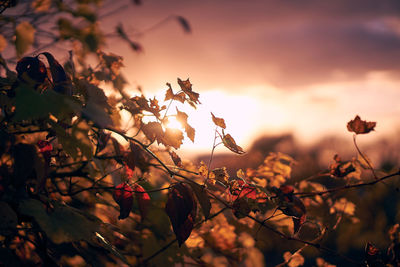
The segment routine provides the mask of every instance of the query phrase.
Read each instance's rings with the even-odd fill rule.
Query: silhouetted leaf
[[[16,69],[18,76],[19,79],[31,85],[42,84],[47,76],[47,72],[46,67],[43,62],[36,57],[25,57],[20,60],[19,60],[17,64]]]
[[[119,36],[128,43],[133,50],[139,52],[143,51],[143,50],[142,46],[138,43],[131,40],[128,36],[123,28],[122,24],[118,24],[120,25],[117,25],[116,30]]]
[[[212,119],[215,125],[220,127],[224,129],[226,128],[226,125],[224,119],[216,117],[215,117],[213,113],[211,111]]]
[[[130,187],[128,183],[124,182],[116,186],[113,193],[113,197],[116,202],[120,207],[120,214],[118,218],[119,219],[124,219],[128,217],[131,211],[133,203],[133,191],[131,187]]]
[[[373,131],[376,125],[376,122],[369,122],[361,120],[359,116],[357,115],[354,120],[349,121],[347,125],[347,129],[351,132],[353,132],[357,134],[366,134],[370,132],[371,131]]]
[[[287,185],[283,185],[278,189],[275,188],[275,190],[279,199],[279,205],[278,207],[284,214],[292,217],[294,225],[294,234],[296,234],[299,230],[306,220],[306,209],[303,203],[299,198],[294,195],[294,187]]]
[[[179,245],[180,247],[188,238],[193,228],[197,212],[197,204],[192,191],[186,184],[182,183],[177,183],[172,186],[168,194],[168,197],[165,209],[168,216],[170,220]]]
[[[192,89],[192,85],[188,79],[184,81],[178,78],[178,83],[180,86],[183,92],[189,97],[190,101],[194,103],[195,104],[200,104],[199,98],[199,94],[193,91]]]
[[[156,139],[158,143],[161,143],[163,138],[164,134],[161,124],[158,122],[150,122],[146,124],[143,124],[142,129],[143,132],[150,142],[154,142]]]
[[[143,173],[149,171],[149,165],[150,159],[145,151],[138,145],[133,142],[130,142],[129,149],[130,151],[124,153],[123,159],[124,161],[131,170],[135,170],[135,167],[138,167]]]
[[[177,114],[176,118],[183,126],[187,135],[192,142],[194,142],[195,134],[195,129],[192,127],[187,123],[188,115],[184,112],[179,111],[178,108],[176,108]]]
[[[189,183],[189,184],[193,190],[202,209],[205,219],[206,220],[207,220],[210,214],[211,207],[211,203],[207,192],[204,186],[198,184],[194,182]]]
[[[56,244],[59,244],[67,242],[73,242],[83,240],[89,241],[94,237],[94,233],[99,230],[99,222],[91,219],[83,215],[80,211],[68,206],[54,203],[54,208],[51,212],[47,212],[43,203],[35,199],[27,199],[21,201],[19,207],[20,213],[33,217],[40,227],[46,234],[49,239]]]
[[[191,33],[191,28],[188,22],[184,17],[180,16],[176,16],[176,20],[177,19],[179,23],[182,27],[185,33]]]

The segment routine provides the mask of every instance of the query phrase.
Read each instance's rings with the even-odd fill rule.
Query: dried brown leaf
[[[347,129],[351,132],[353,132],[357,134],[366,134],[374,130],[375,126],[376,126],[376,122],[369,122],[359,119],[361,118],[357,115],[354,120],[349,121],[347,125]]]

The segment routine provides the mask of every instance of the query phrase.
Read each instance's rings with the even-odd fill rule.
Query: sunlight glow
[[[177,117],[172,116],[170,117],[168,117],[168,121],[165,123],[164,127],[167,128],[178,129],[182,131],[184,131],[184,128],[183,128],[181,123],[175,118]]]

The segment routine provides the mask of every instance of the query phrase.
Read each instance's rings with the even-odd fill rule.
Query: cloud
[[[157,1],[143,6],[147,22],[151,16],[158,17],[169,12],[186,16],[193,28],[193,35],[183,37],[177,25],[170,25],[144,38],[144,42],[149,41],[144,47],[149,49],[147,64],[158,61],[156,68],[168,75],[179,74],[187,75],[208,81],[200,84],[207,86],[232,86],[232,90],[253,84],[268,83],[281,88],[300,88],[307,85],[337,81],[363,79],[370,71],[386,71],[398,74],[400,70],[400,43],[400,0],[357,0],[353,1],[341,0],[331,1],[309,0],[285,1],[201,1],[189,0],[184,2],[180,1]]]

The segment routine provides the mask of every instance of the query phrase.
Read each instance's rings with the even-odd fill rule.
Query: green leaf
[[[91,241],[95,234],[99,228],[99,222],[96,221],[85,216],[75,209],[65,205],[54,203],[54,210],[47,212],[43,203],[35,199],[21,200],[19,208],[22,214],[33,217],[40,227],[46,234],[49,239],[56,244],[79,241],[82,240]]]
[[[25,86],[21,86],[16,89],[16,112],[14,118],[15,121],[19,121],[32,119],[36,119],[48,117],[50,111],[50,107],[42,95],[35,91]]]
[[[22,85],[16,89],[16,113],[13,119],[17,121],[39,119],[47,118],[50,113],[57,117],[59,119],[63,119],[68,118],[74,113],[78,113],[80,110],[80,106],[71,98],[57,93],[51,90],[47,90],[41,94],[26,86]]]
[[[17,56],[20,57],[27,51],[34,42],[35,29],[34,28],[29,22],[25,21],[22,22],[16,26],[15,33],[16,38],[15,41]]]

